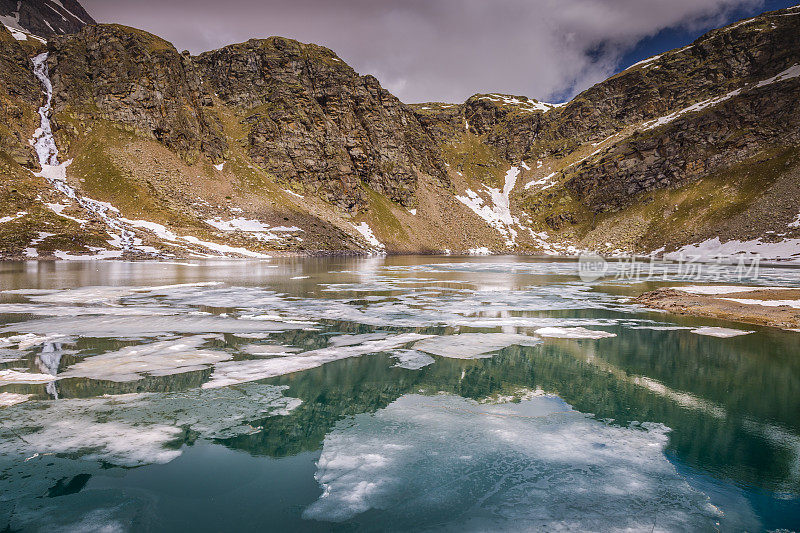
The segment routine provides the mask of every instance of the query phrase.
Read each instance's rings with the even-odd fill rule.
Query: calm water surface
[[[800,333],[680,317],[634,308],[625,299],[644,290],[683,281],[672,276],[642,284],[608,277],[589,284],[579,281],[575,262],[506,257],[474,258],[392,257],[388,258],[159,263],[0,263],[0,507],[0,531],[171,531],[578,530],[715,531],[800,530]],[[762,268],[757,284],[799,286],[800,270]],[[740,337],[716,338],[691,332],[699,326],[718,326],[755,331]]]

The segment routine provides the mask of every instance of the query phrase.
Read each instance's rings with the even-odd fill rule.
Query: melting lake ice
[[[671,265],[656,281],[617,279],[613,262],[606,277],[590,283],[579,281],[577,262],[526,258],[376,257],[257,261],[171,262],[1,263],[0,273],[0,529],[13,531],[430,530],[490,531],[551,530],[610,531],[765,530],[800,529],[800,333],[669,315],[632,306],[629,297],[659,286],[688,284]],[[744,286],[800,286],[800,270],[762,267],[759,278],[742,280]]]

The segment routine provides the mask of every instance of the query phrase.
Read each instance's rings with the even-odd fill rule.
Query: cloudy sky
[[[178,47],[196,53],[252,38],[278,35],[328,46],[362,74],[373,74],[404,102],[438,101],[459,102],[478,92],[499,92],[529,96],[545,101],[561,101],[639,60],[667,49],[683,46],[708,29],[765,11],[795,4],[796,0],[322,0],[82,0],[83,5],[99,22],[116,22],[144,29],[168,39]]]

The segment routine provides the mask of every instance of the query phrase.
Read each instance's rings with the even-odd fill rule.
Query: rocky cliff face
[[[594,212],[614,211],[637,202],[641,194],[658,189],[677,187],[741,163],[759,153],[797,146],[798,140],[798,93],[800,86],[800,17],[777,11],[708,34],[686,48],[664,54],[635,66],[581,94],[561,111],[544,117],[542,133],[531,150],[540,158],[552,154],[563,155],[581,144],[611,140],[595,153],[563,172],[565,186],[574,197]]]
[[[531,149],[541,132],[544,114],[560,107],[555,105],[541,102],[522,96],[499,94],[475,94],[462,104],[425,103],[412,106],[417,117],[431,136],[441,143],[448,143],[465,131],[481,138],[484,143],[493,148],[511,163],[529,157]]]
[[[415,204],[414,194],[420,174],[428,175],[445,184],[447,180],[437,146],[421,126],[409,108],[383,88],[374,77],[359,75],[328,49],[274,36],[265,40],[254,40],[199,55],[196,61],[203,77],[225,103],[235,108],[247,128],[247,148],[251,159],[281,180],[293,182],[334,204],[350,210],[361,210],[367,205],[364,185],[409,208]]]
[[[800,77],[760,87],[756,84],[752,89],[696,114],[687,114],[651,131],[639,132],[612,147],[604,153],[575,167],[564,185],[595,212],[617,210],[634,203],[641,194],[658,189],[679,186],[743,162],[759,153],[800,145]]]
[[[0,26],[0,151],[6,152],[11,158],[20,164],[33,167],[35,160],[27,140],[35,127],[35,109],[41,100],[39,84],[33,75],[31,68],[30,54],[32,50],[13,37],[9,31]]]
[[[75,33],[88,24],[94,24],[95,20],[87,13],[77,0],[0,0],[0,21],[14,32],[48,38],[54,35],[62,34]]]
[[[67,110],[78,114],[84,120],[107,120],[124,125],[140,133],[157,139],[183,155],[191,158],[202,152],[215,161],[222,158],[228,144],[221,134],[221,127],[207,108],[213,106],[213,101],[195,70],[190,57],[181,54],[168,42],[142,31],[117,25],[96,25],[85,28],[77,34],[55,37],[49,43],[49,68],[54,90],[54,109],[57,114]]]

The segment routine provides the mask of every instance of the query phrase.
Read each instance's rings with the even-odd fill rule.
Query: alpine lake
[[[688,284],[666,264],[661,275],[638,280],[619,275],[613,262],[605,278],[582,282],[576,261],[547,258],[390,256],[362,258],[278,258],[266,261],[80,262],[0,262],[0,531],[685,531],[800,530],[800,336],[798,332],[671,315],[634,306],[629,299],[655,287]],[[749,285],[800,286],[799,269],[763,267]],[[704,335],[700,327],[720,327],[751,332],[729,337]],[[719,283],[709,276],[689,283]]]

